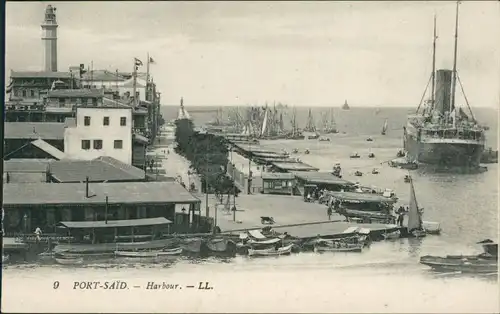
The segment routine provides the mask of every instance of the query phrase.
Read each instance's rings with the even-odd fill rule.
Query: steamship
[[[457,168],[470,169],[478,167],[485,143],[485,129],[478,124],[464,94],[464,98],[470,115],[465,113],[463,109],[456,106],[455,99],[457,80],[463,93],[463,88],[457,73],[458,8],[460,3],[457,3],[456,14],[455,38],[453,70],[441,69],[436,71],[435,67],[436,35],[436,16],[434,20],[433,58],[432,74],[424,94],[425,95],[431,83],[431,89],[430,98],[418,107],[415,114],[408,116],[407,124],[404,128],[404,147],[408,161],[419,164],[437,166],[437,168]]]

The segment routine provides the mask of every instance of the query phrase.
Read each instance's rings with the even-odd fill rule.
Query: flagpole
[[[118,80],[119,78],[118,69],[116,69],[116,80],[115,85],[117,92],[118,90]]]
[[[133,77],[133,92],[134,106],[137,106],[138,103],[136,94],[137,84],[136,85],[137,79],[136,81],[137,75],[137,62],[135,58],[134,59]]]

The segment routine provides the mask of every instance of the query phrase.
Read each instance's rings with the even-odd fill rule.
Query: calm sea
[[[449,254],[474,253],[482,250],[473,243],[487,238],[498,239],[498,166],[488,165],[488,172],[470,175],[414,173],[419,204],[425,208],[424,220],[439,221],[443,229],[442,236],[430,236],[421,240],[402,239],[391,242],[376,243],[363,254],[300,254],[287,257],[264,259],[237,258],[224,261],[212,259],[201,261],[183,260],[169,263],[149,264],[98,264],[75,268],[60,266],[17,265],[4,267],[2,277],[2,311],[9,312],[208,312],[455,312],[499,312],[499,291],[497,278],[434,274],[418,263],[419,256],[427,254]],[[356,167],[347,157],[350,150],[357,150],[363,154],[369,150],[375,152],[378,162],[392,156],[402,144],[402,126],[409,109],[382,108],[377,114],[374,108],[366,109],[354,108],[349,111],[336,110],[337,125],[342,133],[332,136],[332,142],[295,142],[297,146],[310,148],[312,154],[300,157],[321,168],[330,167],[331,163],[341,160],[349,179],[351,168],[370,168],[375,161],[364,159]],[[382,166],[379,176],[363,176],[359,181],[394,188],[402,200],[408,197],[408,186],[402,182],[403,172]],[[72,290],[75,281],[105,281],[120,280],[127,282],[129,290]],[[490,126],[487,145],[497,149],[498,111],[478,109],[474,112],[478,119]],[[145,290],[148,281],[173,283],[183,286],[182,290]],[[389,131],[386,137],[375,136],[375,142],[365,142],[365,136],[379,133],[385,118],[389,120]],[[213,120],[213,113],[191,113],[196,124]],[[213,290],[201,290],[185,287],[192,284],[198,287],[199,282],[209,282]],[[177,107],[165,107],[165,119],[175,119]],[[305,124],[308,108],[297,108],[300,123]],[[290,147],[284,142],[268,143],[263,145]],[[322,109],[312,109],[318,120]],[[53,289],[53,281],[59,281],[59,289]]]

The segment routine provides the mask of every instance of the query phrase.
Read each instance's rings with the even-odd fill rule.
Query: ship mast
[[[434,109],[435,101],[435,76],[436,68],[435,64],[436,60],[436,41],[437,37],[436,30],[436,15],[434,15],[434,24],[433,43],[433,52],[432,71],[432,75],[431,104],[433,109]]]
[[[456,66],[457,68],[457,53],[458,31],[459,11],[459,7],[460,1],[457,1],[456,8],[456,18],[455,33],[454,54],[453,69],[452,76],[453,74],[452,85],[451,100],[450,109],[450,113],[451,111],[452,113],[455,108],[456,87],[457,73]]]

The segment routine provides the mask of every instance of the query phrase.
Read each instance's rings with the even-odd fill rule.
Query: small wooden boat
[[[410,183],[411,180],[409,175],[405,175],[404,180],[405,183]]]
[[[397,231],[383,233],[382,236],[385,240],[396,239],[400,238],[401,234],[402,233],[398,230],[395,230]]]
[[[379,173],[378,169],[374,168],[372,171],[372,174],[379,174]]]
[[[371,151],[368,155],[368,158],[374,158],[375,156],[376,155],[372,152]]]
[[[361,171],[357,171],[353,174],[356,176],[362,176],[363,174]]]
[[[83,257],[70,257],[58,256],[60,257],[55,257],[55,259],[58,264],[67,265],[79,265],[83,264]]]
[[[303,152],[306,154],[310,154],[310,153],[309,149],[307,149]]]
[[[363,246],[362,244],[348,244],[348,245],[336,247],[326,246],[315,246],[314,248],[314,252],[318,253],[329,252],[362,252]]]
[[[365,140],[368,141],[372,141],[374,140],[370,137],[369,137]]]
[[[182,248],[176,248],[174,249],[168,249],[157,251],[115,251],[115,256],[121,257],[138,258],[153,258],[163,256],[173,256],[180,255],[182,252]]]
[[[351,154],[350,157],[351,158],[360,158],[360,155],[356,152],[355,152]]]
[[[248,255],[251,256],[276,256],[287,255],[291,254],[292,249],[294,245],[290,243],[290,245],[283,247],[281,247],[277,249],[273,248],[257,250],[253,249],[248,249]]]
[[[445,257],[433,256],[428,255],[420,257],[420,263],[430,267],[437,271],[469,273],[495,274],[498,273],[498,245],[489,239],[477,243],[483,245],[484,253],[476,255],[462,256],[464,255],[449,255]]]

